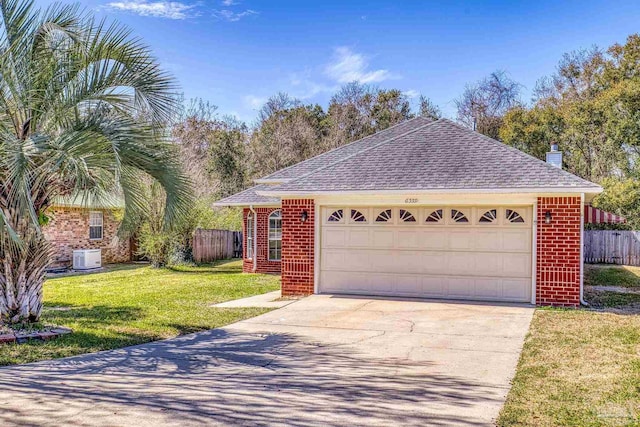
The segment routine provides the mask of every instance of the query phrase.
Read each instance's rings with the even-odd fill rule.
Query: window
[[[497,218],[497,212],[496,208],[491,210],[487,211],[480,217],[479,222],[482,223],[492,223],[496,222]]]
[[[412,223],[416,222],[416,220],[413,214],[407,210],[401,209],[400,208],[399,215],[401,221],[406,222],[412,222]]]
[[[506,209],[505,215],[507,220],[511,223],[525,223],[524,219],[519,213],[514,210],[508,209]]]
[[[246,259],[253,259],[254,237],[253,238],[254,231],[254,221],[253,217],[250,213],[247,217],[246,226]]]
[[[90,240],[101,240],[103,237],[103,212],[90,212],[89,223],[89,236]]]
[[[427,217],[425,221],[425,222],[430,223],[439,223],[442,221],[443,217],[443,211],[441,208],[430,213]]]
[[[355,222],[365,222],[367,221],[365,216],[364,215],[364,214],[357,210],[353,209],[351,209],[351,220]]]
[[[382,211],[381,211],[376,218],[375,222],[383,223],[390,222],[392,218],[392,211],[391,209],[387,209]]]
[[[452,208],[451,213],[451,218],[454,222],[459,223],[467,223],[469,222],[467,218],[464,213],[458,210]]]
[[[269,261],[279,261],[281,258],[282,241],[281,243],[282,236],[282,232],[281,211],[273,211],[269,216],[269,233],[268,237],[269,249]]]
[[[339,209],[330,214],[328,218],[328,222],[341,222],[343,218],[343,210],[341,209]]]

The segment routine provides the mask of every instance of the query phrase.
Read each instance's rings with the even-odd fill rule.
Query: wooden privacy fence
[[[584,261],[588,263],[608,263],[625,265],[640,266],[640,231],[612,230],[584,230]]]
[[[206,229],[196,229],[193,238],[193,256],[195,261],[199,263],[204,262],[211,262],[216,260],[232,258],[238,258],[242,257],[242,233],[237,231]]]

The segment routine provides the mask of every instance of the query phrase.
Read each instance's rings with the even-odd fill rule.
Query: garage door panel
[[[518,229],[516,230],[504,230],[502,233],[503,251],[508,252],[512,252],[516,251],[521,252],[531,252],[531,231],[527,229]]]
[[[529,254],[505,253],[502,257],[502,276],[530,277],[531,272],[531,258]]]
[[[371,246],[370,241],[370,232],[368,228],[356,228],[354,227],[349,230],[347,238],[347,247],[356,248],[368,248]]]
[[[446,265],[447,265],[448,272],[455,272],[455,274],[470,275],[476,274],[475,258],[473,253],[459,252],[452,252],[446,254],[447,261]]]
[[[502,275],[503,271],[503,259],[499,254],[483,252],[481,253],[474,253],[467,255],[474,258],[474,267],[473,274],[483,276],[487,276]]]
[[[399,273],[413,273],[417,274],[422,273],[423,268],[422,261],[422,253],[417,251],[399,251],[393,255],[394,259],[394,272]]]
[[[446,254],[442,252],[428,251],[422,252],[422,272],[426,274],[446,274],[447,270],[446,258]]]
[[[474,248],[474,234],[472,230],[451,230],[448,234],[448,250],[470,250]]]
[[[531,283],[530,279],[521,279],[502,279],[502,294],[504,299],[509,300],[519,301],[528,300],[531,287]]]
[[[410,230],[397,230],[397,243],[396,247],[400,249],[414,249],[420,247],[420,235],[414,230],[408,229]]]
[[[475,296],[475,288],[474,279],[471,277],[448,277],[448,297],[455,298],[470,298]]]
[[[446,290],[448,286],[448,279],[444,277],[422,277],[422,292],[425,297],[436,298],[442,298],[447,297]]]
[[[443,250],[447,248],[448,244],[448,237],[447,232],[439,228],[434,229],[429,229],[425,230],[423,229],[420,233],[420,248],[425,249],[432,249]]]
[[[325,228],[323,235],[323,247],[336,247],[341,248],[345,246],[347,240],[346,236],[348,230],[339,228]]]
[[[378,248],[382,249],[384,248],[391,249],[394,247],[395,235],[394,231],[389,229],[385,230],[381,229],[375,229],[375,228],[371,230],[372,240],[372,248]]]
[[[488,230],[477,230],[475,238],[475,245],[474,249],[485,251],[500,251],[502,248],[502,231],[497,229],[492,229]]]
[[[498,219],[492,223],[479,223],[477,212],[489,210],[480,208],[467,209],[469,222],[462,224],[449,221],[450,211],[444,210],[445,221],[432,224],[420,223],[424,218],[413,224],[375,223],[358,224],[343,221],[337,224],[323,222],[321,233],[319,292],[440,298],[512,301],[529,301],[531,293],[532,260],[531,256],[532,230],[528,224],[510,224],[506,221]],[[531,218],[530,209],[519,207],[525,214],[525,218]],[[498,208],[498,217],[503,219],[504,208]]]

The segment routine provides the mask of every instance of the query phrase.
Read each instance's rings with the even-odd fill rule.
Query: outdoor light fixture
[[[308,218],[308,212],[305,210],[303,210],[300,217],[302,223],[306,222]]]
[[[545,214],[545,223],[550,225],[552,216],[551,211],[546,211]]]

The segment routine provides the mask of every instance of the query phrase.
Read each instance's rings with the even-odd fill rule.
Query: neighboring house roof
[[[226,198],[225,198],[213,204],[219,206],[246,206],[250,205],[261,206],[271,206],[280,204],[280,197],[270,197],[259,195],[258,196],[257,191],[263,191],[268,189],[268,185],[260,184]]]
[[[52,207],[66,207],[73,208],[96,209],[121,209],[125,208],[124,198],[114,195],[98,199],[91,194],[86,192],[85,192],[74,195],[53,198]]]
[[[394,192],[447,191],[469,192],[480,191],[488,192],[505,191],[541,191],[598,193],[603,189],[597,185],[506,145],[446,119],[434,121],[423,118],[416,118],[402,123],[386,130],[274,173],[256,182],[271,182],[271,185],[260,185],[249,190],[257,197],[277,198],[288,195],[359,192],[368,193]],[[257,200],[246,194],[242,197],[246,204],[256,204]],[[215,203],[219,205],[229,205],[229,200],[247,191]]]

